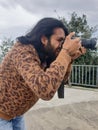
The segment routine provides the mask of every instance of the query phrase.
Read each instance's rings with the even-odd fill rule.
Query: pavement
[[[96,89],[91,89],[89,88],[85,89],[81,87],[70,87],[72,88],[65,87],[65,95],[64,99],[59,99],[56,92],[55,96],[49,101],[45,101],[40,99],[25,115],[25,119],[27,128],[27,130],[98,130],[98,88]]]

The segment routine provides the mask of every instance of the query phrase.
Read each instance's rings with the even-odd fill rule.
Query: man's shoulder
[[[15,43],[12,49],[11,54],[14,58],[15,56],[15,60],[16,58],[19,59],[24,59],[32,57],[32,59],[35,59],[39,61],[40,62],[38,54],[36,50],[33,45],[29,44],[23,44],[19,42],[18,42],[16,43]]]

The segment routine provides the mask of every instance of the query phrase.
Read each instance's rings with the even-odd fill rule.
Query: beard
[[[55,50],[54,50],[53,46],[52,46],[50,41],[48,41],[47,46],[44,47],[44,50],[47,57],[46,58],[47,65],[49,66],[51,63],[52,62],[55,60],[59,53],[61,49],[60,47]]]

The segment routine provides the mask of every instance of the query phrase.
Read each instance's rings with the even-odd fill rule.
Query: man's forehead
[[[58,36],[59,37],[65,37],[65,33],[63,29],[61,28],[57,28],[55,29],[54,30],[54,34]]]

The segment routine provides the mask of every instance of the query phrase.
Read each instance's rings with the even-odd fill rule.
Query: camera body
[[[87,49],[95,50],[98,49],[98,42],[97,38],[93,38],[89,39],[81,39],[81,45]],[[58,98],[64,98],[64,83],[63,80],[58,90]]]
[[[93,38],[89,39],[81,39],[81,42],[82,46],[86,48],[87,49],[96,50],[98,47],[98,43],[97,38]]]

